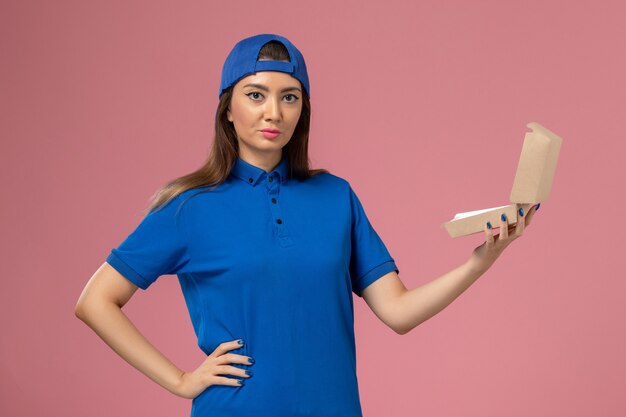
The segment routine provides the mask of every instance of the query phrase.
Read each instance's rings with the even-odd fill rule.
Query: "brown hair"
[[[196,171],[170,181],[152,195],[146,214],[164,205],[178,195],[190,189],[211,185],[211,189],[217,188],[221,183],[227,179],[239,155],[237,137],[234,125],[227,119],[227,110],[231,100],[233,87],[233,85],[220,96],[215,118],[215,135],[211,150],[205,163]],[[288,175],[293,178],[305,179],[321,173],[330,173],[325,169],[309,169],[308,142],[311,109],[309,98],[303,87],[301,114],[291,139],[282,149],[283,155],[287,160]],[[284,45],[278,41],[272,40],[265,44],[261,49],[257,59],[290,60],[288,52]]]

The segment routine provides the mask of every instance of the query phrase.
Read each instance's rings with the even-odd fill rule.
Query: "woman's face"
[[[227,113],[228,120],[233,122],[238,138],[240,156],[247,160],[279,160],[282,153],[282,147],[289,142],[300,117],[302,106],[302,95],[301,84],[297,79],[286,73],[275,71],[261,71],[243,78],[235,84],[230,104]],[[264,136],[261,130],[268,128],[278,129],[280,133],[274,138]]]

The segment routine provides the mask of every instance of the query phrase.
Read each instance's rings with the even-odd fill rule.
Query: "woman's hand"
[[[495,261],[510,243],[522,235],[525,229],[530,223],[539,205],[532,206],[529,204],[519,205],[518,219],[515,225],[509,226],[506,218],[501,216],[500,223],[500,233],[494,237],[493,232],[493,227],[484,226],[486,241],[480,246],[474,249],[471,260],[475,268],[482,271],[486,271]],[[531,207],[528,213],[525,212]]]
[[[178,387],[175,393],[183,398],[194,399],[207,388],[212,385],[242,386],[244,381],[240,379],[230,378],[218,375],[234,375],[246,378],[252,377],[252,373],[244,369],[230,365],[230,363],[237,363],[249,365],[254,363],[253,359],[242,355],[226,352],[243,346],[236,340],[220,344],[205,360],[197,369],[191,372],[185,372],[181,375],[181,379]]]

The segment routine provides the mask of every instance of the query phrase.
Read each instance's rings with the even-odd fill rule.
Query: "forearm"
[[[84,322],[110,347],[127,362],[152,380],[172,393],[177,394],[176,390],[180,383],[183,371],[179,369],[147,340],[127,317],[118,305],[108,302],[97,302],[82,310],[77,316]]]
[[[464,263],[434,280],[411,290],[406,291],[400,298],[399,306],[399,312],[403,325],[400,333],[405,334],[423,322],[440,312],[476,281],[488,268],[483,267],[479,267],[471,257]]]

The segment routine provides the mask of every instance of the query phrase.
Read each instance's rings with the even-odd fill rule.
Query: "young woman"
[[[349,182],[324,170],[311,170],[308,161],[308,140],[310,116],[310,87],[303,55],[288,39],[270,33],[246,38],[236,44],[224,63],[215,122],[215,137],[208,160],[199,170],[170,182],[156,194],[141,223],[112,251],[90,280],[77,302],[76,315],[94,330],[123,359],[173,394],[193,400],[191,417],[362,416],[357,383],[352,292],[363,298],[378,318],[399,334],[404,334],[445,308],[492,265],[507,245],[520,236],[534,214],[535,206],[512,227],[502,218],[499,235],[494,237],[491,226],[485,226],[486,240],[465,263],[428,284],[408,291],[398,277],[399,270],[371,223]],[[177,274],[200,347],[208,357],[194,370],[184,371],[176,367],[142,335],[121,310],[138,288],[147,289],[160,275]]]

